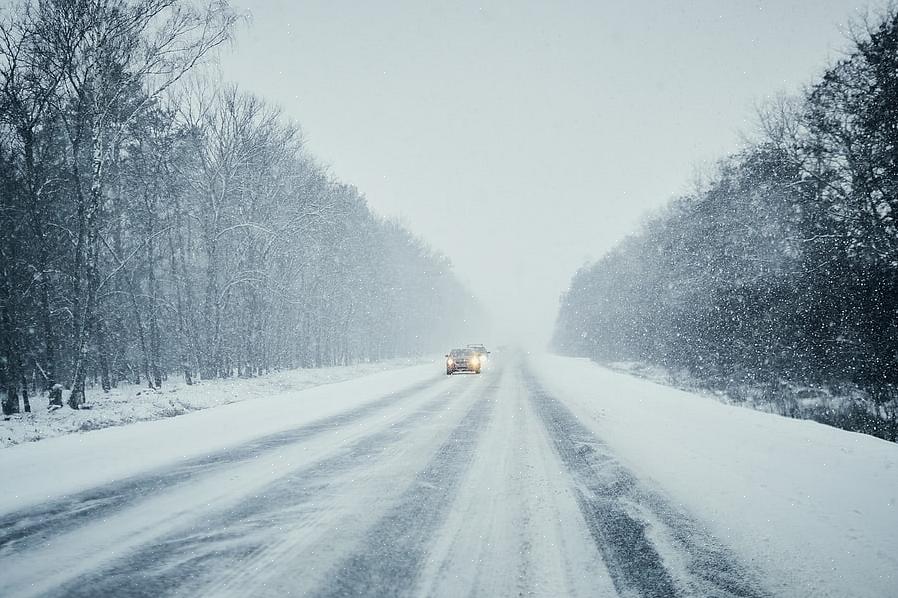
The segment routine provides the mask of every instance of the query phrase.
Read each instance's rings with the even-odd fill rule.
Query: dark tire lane
[[[326,586],[315,591],[312,595],[327,598],[346,596],[402,596],[411,594],[424,562],[428,549],[451,507],[461,479],[473,460],[475,450],[494,410],[495,402],[492,396],[502,378],[490,383],[423,470],[393,508],[368,532],[359,546],[334,569]]]
[[[550,435],[556,451],[571,479],[584,520],[620,595],[664,598],[682,596],[744,598],[758,598],[770,596],[761,586],[755,575],[683,510],[675,506],[659,492],[649,488],[617,460],[612,451],[580,422],[561,402],[544,391],[533,372],[524,365],[522,375],[535,409]]]
[[[13,553],[28,550],[32,545],[46,543],[54,537],[97,519],[109,516],[152,494],[164,492],[190,482],[196,476],[252,459],[284,446],[306,441],[340,428],[351,425],[423,392],[434,385],[434,379],[379,397],[355,409],[341,413],[292,429],[261,437],[248,442],[176,465],[94,488],[38,506],[0,516],[0,558]]]
[[[345,512],[335,505],[346,491],[366,487],[368,476],[379,468],[404,467],[404,444],[427,446],[419,436],[448,409],[464,408],[465,414],[451,416],[467,419],[481,402],[475,395],[484,388],[483,384],[448,384],[440,377],[419,394],[427,400],[417,400],[404,416],[385,428],[365,433],[357,440],[317,459],[312,466],[296,469],[274,481],[240,503],[226,510],[206,509],[195,518],[195,522],[129,551],[112,561],[68,581],[46,595],[66,596],[261,595],[281,595],[288,592],[276,588],[302,588],[307,586],[309,569],[306,565],[308,556],[327,551],[328,537],[319,533],[324,524],[345,527],[364,523],[358,512]],[[358,538],[365,536],[365,529],[354,529],[350,534]]]

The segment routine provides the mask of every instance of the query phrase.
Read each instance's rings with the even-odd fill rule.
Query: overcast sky
[[[550,335],[559,299],[577,268],[598,257],[637,226],[646,213],[689,187],[697,168],[739,148],[740,134],[752,131],[754,107],[772,93],[797,90],[814,79],[845,46],[845,24],[870,3],[845,0],[773,0],[486,2],[366,2],[270,0],[237,0],[236,7],[251,12],[252,23],[240,32],[235,47],[223,54],[224,77],[276,103],[302,125],[307,148],[341,180],[358,186],[377,213],[400,217],[403,223],[451,258],[460,277],[493,314],[499,327],[542,342]]]

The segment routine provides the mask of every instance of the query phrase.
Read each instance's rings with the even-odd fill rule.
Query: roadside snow
[[[161,467],[193,458],[206,456],[231,446],[337,414],[427,380],[444,377],[438,365],[428,364],[404,368],[399,376],[394,369],[357,377],[349,380],[300,390],[288,384],[271,383],[265,392],[259,391],[256,397],[265,397],[265,401],[241,401],[172,418],[141,422],[78,434],[71,434],[6,448],[0,461],[0,514],[99,485],[106,484]]]
[[[299,391],[316,386],[344,381],[378,372],[431,362],[431,359],[394,359],[380,362],[337,367],[300,369],[274,373],[254,378],[240,378],[204,381],[188,387],[181,379],[166,382],[161,390],[149,389],[143,386],[123,384],[107,393],[98,388],[87,390],[87,409],[75,410],[66,407],[48,412],[48,396],[44,394],[30,399],[32,412],[19,414],[0,420],[0,449],[14,445],[77,432],[83,432],[138,422],[165,418],[240,401],[271,397],[279,393]]]
[[[566,404],[585,426],[606,442],[632,472],[660,488],[711,527],[716,536],[740,553],[746,562],[761,569],[773,594],[795,596],[894,596],[898,587],[898,554],[895,549],[898,532],[898,445],[869,436],[848,432],[809,421],[792,419],[720,403],[712,398],[670,388],[601,367],[585,359],[540,355],[530,359],[548,392]]]

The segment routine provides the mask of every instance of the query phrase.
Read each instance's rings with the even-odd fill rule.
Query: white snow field
[[[263,401],[244,401],[166,419],[53,438],[3,449],[0,456],[0,596],[387,596],[416,595],[439,596],[894,596],[898,587],[898,445],[810,423],[747,410],[603,369],[585,360],[512,352],[496,354],[482,375],[444,376],[440,363],[397,369],[304,390],[289,390]]]

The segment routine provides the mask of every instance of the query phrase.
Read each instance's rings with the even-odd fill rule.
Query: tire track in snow
[[[513,373],[496,393],[496,406],[445,520],[427,550],[427,557],[411,595],[453,598],[457,596],[558,596],[583,597],[616,595],[610,576],[581,515],[575,495],[542,422],[535,413],[523,383],[518,377],[517,355],[512,354],[510,367]]]
[[[47,595],[79,596],[114,595],[118,596],[207,595],[257,595],[277,561],[296,559],[295,540],[285,530],[295,530],[329,505],[321,503],[329,487],[337,484],[340,477],[367,466],[371,457],[402,441],[423,422],[446,408],[447,402],[463,398],[478,387],[460,385],[461,393],[441,392],[386,429],[370,434],[307,467],[297,469],[258,491],[245,502],[225,511],[210,513],[199,522],[127,553],[115,561],[70,580]],[[427,387],[436,386],[431,380]]]
[[[354,553],[332,570],[326,586],[311,594],[322,598],[353,596],[401,596],[411,594],[426,557],[428,547],[445,519],[464,474],[471,462],[482,432],[486,428],[495,406],[494,395],[507,370],[503,370],[497,380],[491,382],[439,449],[429,463],[395,505],[367,534]]]
[[[522,374],[535,409],[549,433],[559,457],[573,479],[579,507],[595,543],[603,558],[619,595],[665,598],[683,596],[746,598],[768,597],[769,593],[761,589],[754,576],[706,531],[686,513],[674,507],[660,495],[640,485],[634,475],[618,462],[608,447],[591,433],[565,406],[544,391],[531,371],[524,365]]]
[[[157,471],[97,487],[38,506],[8,513],[0,517],[0,557],[29,549],[32,545],[45,543],[94,519],[108,516],[151,494],[167,491],[176,486],[190,481],[193,476],[257,457],[262,453],[287,445],[308,440],[361,420],[425,390],[435,384],[432,379],[375,399],[353,410],[341,413],[288,430],[265,436]]]

